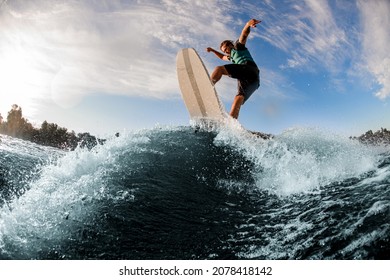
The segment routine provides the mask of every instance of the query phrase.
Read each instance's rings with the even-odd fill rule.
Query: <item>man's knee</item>
[[[218,74],[222,75],[226,75],[228,74],[225,67],[223,66],[216,66],[214,72],[220,73]]]
[[[227,72],[224,66],[217,66],[214,70],[210,78],[211,78],[212,83],[215,84],[220,80],[223,75],[227,75]]]

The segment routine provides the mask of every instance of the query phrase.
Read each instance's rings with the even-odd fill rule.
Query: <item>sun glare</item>
[[[0,112],[4,116],[10,109],[13,104],[18,104],[26,111],[32,112],[34,110],[33,105],[33,101],[42,98],[43,88],[47,82],[45,78],[45,73],[36,67],[34,67],[34,59],[29,52],[30,51],[20,48],[8,47],[2,49],[0,55],[0,78],[1,76],[0,91],[1,98],[0,107]]]

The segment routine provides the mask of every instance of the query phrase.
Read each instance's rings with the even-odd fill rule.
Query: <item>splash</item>
[[[119,168],[117,159],[122,155],[129,152],[136,153],[140,152],[143,144],[148,143],[149,139],[143,135],[134,135],[109,140],[104,146],[100,145],[91,150],[78,148],[74,151],[65,154],[60,151],[56,151],[59,158],[54,161],[49,161],[47,165],[42,166],[37,180],[29,181],[24,188],[28,190],[21,196],[14,199],[2,207],[0,214],[0,248],[4,248],[5,243],[12,243],[14,247],[24,248],[28,244],[30,245],[23,250],[22,256],[37,257],[37,253],[50,246],[72,237],[75,227],[81,229],[94,224],[101,200],[114,200],[118,199],[131,201],[135,198],[131,192],[108,187],[106,176]],[[54,149],[44,147],[40,149],[50,154]],[[23,146],[18,145],[19,152],[24,152]],[[20,184],[25,183],[21,180]]]
[[[321,187],[337,181],[342,181],[348,178],[359,176],[374,169],[377,163],[377,151],[348,138],[318,129],[304,128],[293,128],[268,140],[263,140],[247,131],[238,125],[234,124],[219,128],[219,132],[215,140],[215,145],[228,145],[239,152],[248,159],[254,163],[253,176],[259,189],[267,190],[278,195],[289,195],[316,191]]]

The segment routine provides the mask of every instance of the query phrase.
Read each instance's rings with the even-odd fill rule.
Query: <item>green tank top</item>
[[[245,46],[246,45],[241,44],[238,42],[237,43],[236,41],[235,48],[231,50],[230,56],[229,60],[235,64],[243,64],[247,62],[248,61],[255,63],[255,62],[251,55],[249,51]]]

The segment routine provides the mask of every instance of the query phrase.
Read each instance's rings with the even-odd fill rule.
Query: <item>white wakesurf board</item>
[[[179,51],[176,58],[178,80],[184,102],[192,120],[200,120],[220,122],[227,116],[222,104],[219,99],[216,91],[210,79],[209,74],[200,57],[193,48],[187,48]]]

